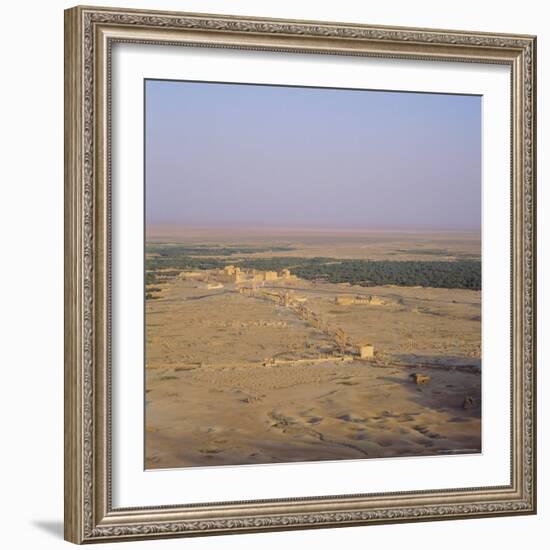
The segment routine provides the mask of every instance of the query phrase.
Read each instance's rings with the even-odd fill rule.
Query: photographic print
[[[145,80],[145,467],[151,469],[480,453],[481,441],[481,96],[181,81]]]

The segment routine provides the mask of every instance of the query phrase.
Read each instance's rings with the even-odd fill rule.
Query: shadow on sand
[[[480,417],[481,413],[481,380],[480,371],[475,368],[453,369],[438,370],[437,368],[408,368],[412,376],[405,379],[389,375],[380,379],[394,384],[398,384],[407,390],[413,400],[424,409],[452,413],[459,415],[465,418]],[[412,378],[413,373],[428,375],[431,380],[425,384],[416,384]],[[464,409],[464,400],[469,397],[473,399],[472,406]]]

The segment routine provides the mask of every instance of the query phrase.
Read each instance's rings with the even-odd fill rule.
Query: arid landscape
[[[341,88],[146,79],[145,86],[145,468],[155,469],[479,453],[481,449],[481,96]]]
[[[146,468],[163,468],[472,453],[481,452],[481,272],[479,232],[414,232],[319,229],[219,228],[162,226],[148,229],[146,251]]]

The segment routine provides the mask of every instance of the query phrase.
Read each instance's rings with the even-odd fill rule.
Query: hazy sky
[[[239,224],[243,225],[390,228],[440,227],[462,229],[479,229],[481,222],[481,97],[472,96],[207,83],[175,82],[147,80],[146,86],[146,224]]]

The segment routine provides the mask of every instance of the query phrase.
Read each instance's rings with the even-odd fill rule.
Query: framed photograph
[[[532,36],[100,8],[76,7],[65,11],[65,538],[76,543],[527,514],[536,512],[535,415],[535,99],[536,39]]]

